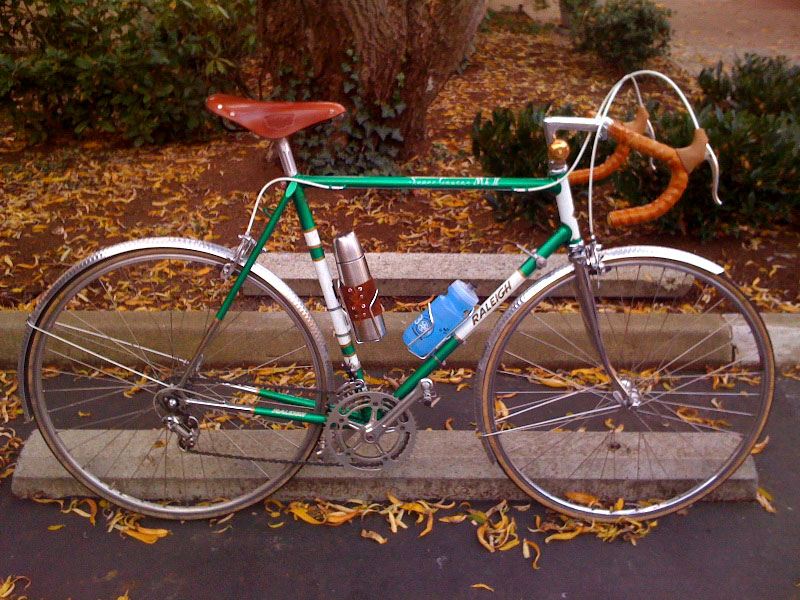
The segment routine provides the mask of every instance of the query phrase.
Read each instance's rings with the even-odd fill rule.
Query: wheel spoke
[[[612,256],[604,260],[605,269],[591,276],[599,319],[599,333],[614,371],[628,392],[625,398],[611,390],[606,372],[576,343],[588,333],[572,329],[577,319],[566,319],[558,308],[577,305],[573,272],[566,271],[502,317],[477,377],[482,396],[482,433],[501,465],[523,489],[552,508],[580,518],[610,520],[624,516],[639,519],[659,517],[694,502],[728,476],[758,438],[771,402],[773,364],[754,310],[726,279],[685,263],[657,257]],[[732,318],[739,324],[735,349],[727,332]],[[532,321],[543,334],[531,334],[531,327],[521,325]],[[624,509],[618,512],[609,509],[622,498]],[[547,308],[559,310],[559,316],[547,316]]]
[[[110,501],[137,512],[165,518],[205,518],[224,515],[263,498],[288,480],[313,450],[322,428],[318,425],[296,426],[230,408],[248,406],[287,406],[281,402],[257,396],[260,389],[308,389],[298,394],[313,400],[316,406],[308,412],[321,412],[325,396],[317,390],[333,389],[332,373],[320,332],[301,301],[274,277],[251,273],[229,310],[200,359],[194,377],[187,377],[186,368],[212,323],[233,280],[221,281],[217,275],[231,258],[216,246],[202,242],[167,240],[173,246],[159,247],[160,239],[121,245],[98,253],[50,293],[31,321],[24,362],[30,397],[39,424],[61,461],[75,466],[77,479]],[[194,446],[184,453],[178,446],[190,443],[195,436]],[[273,328],[260,331],[261,321]]]

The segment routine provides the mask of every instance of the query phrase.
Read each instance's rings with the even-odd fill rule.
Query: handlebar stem
[[[602,136],[605,129],[613,120],[607,117],[598,117],[594,118],[580,117],[548,116],[544,118],[543,122],[544,126],[546,141],[549,146],[555,138],[557,132],[563,130],[576,131],[597,132]]]

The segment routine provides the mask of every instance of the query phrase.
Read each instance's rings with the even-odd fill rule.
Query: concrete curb
[[[382,296],[414,296],[425,297],[446,292],[447,286],[457,277],[476,286],[478,296],[487,296],[528,258],[520,253],[512,254],[399,253],[393,252],[365,254],[372,275]],[[283,280],[300,296],[320,297],[320,290],[313,264],[306,253],[271,253],[260,255],[258,262]],[[567,261],[566,254],[555,254],[548,259],[547,268],[543,271],[535,271],[531,277],[535,280],[551,269],[565,265]],[[335,276],[337,269],[332,253],[326,253],[326,260],[331,273]]]
[[[406,498],[452,498],[470,500],[491,500],[501,498],[524,501],[529,499],[505,474],[497,465],[491,464],[474,432],[468,431],[421,431],[407,463],[387,471],[375,473],[356,472],[341,468],[305,467],[272,497],[282,500],[321,497],[332,500],[358,498],[370,501],[385,500],[385,492],[390,491]],[[59,464],[47,447],[38,431],[34,431],[23,447],[12,481],[12,492],[19,497],[27,498],[39,496],[54,498],[87,494],[86,490]],[[637,481],[628,472],[603,482],[607,497],[632,497],[635,489],[654,496],[672,493],[686,483],[680,476],[692,466],[678,464],[675,478],[641,479]],[[748,457],[743,466],[709,496],[708,500],[747,501],[755,499],[758,487],[756,468],[752,457]],[[237,485],[236,475],[209,474],[210,479],[226,477],[220,485]],[[175,490],[191,489],[193,482],[203,492],[200,480],[187,483],[183,480],[175,484]],[[125,463],[140,464],[135,451],[129,449]],[[220,495],[225,495],[224,488],[214,487]],[[552,485],[550,479],[542,478],[543,484]],[[133,477],[121,479],[130,485]],[[646,488],[631,488],[632,483]]]
[[[490,464],[473,432],[421,431],[412,455],[406,464],[394,470],[377,474],[355,473],[341,469],[306,467],[286,486],[279,491],[277,498],[309,497],[383,499],[386,489],[408,497],[447,497],[471,499],[527,499],[496,465]],[[455,274],[477,285],[479,295],[485,296],[501,283],[502,279],[522,263],[520,254],[487,256],[440,254],[369,254],[370,266],[383,294],[426,297],[443,292]],[[50,496],[72,495],[85,492],[54,459],[36,430],[27,442],[19,459],[12,486],[14,493],[26,497],[39,493]],[[369,367],[418,365],[420,361],[407,352],[400,340],[403,331],[417,313],[385,313],[388,337],[383,343],[361,345],[358,349],[362,362]],[[724,357],[741,344],[741,325],[729,315],[711,315],[704,321],[677,325],[672,335],[686,335],[701,339],[710,331],[717,332],[710,342]],[[800,362],[800,314],[763,314],[764,319],[773,341],[777,363],[780,367]],[[314,271],[305,254],[274,254],[266,258],[265,264],[300,295],[319,296],[319,290]],[[15,369],[27,314],[20,311],[0,311],[0,367]],[[277,313],[254,313],[241,320],[242,342],[235,350],[252,359],[273,330],[280,332]],[[753,500],[757,489],[757,474],[751,457],[738,473],[717,490],[711,499]],[[473,339],[452,356],[449,364],[474,366],[482,355],[488,336],[500,315],[491,315],[489,323],[475,332]],[[336,343],[326,313],[314,313],[315,318],[326,336],[329,349],[335,354]],[[645,347],[658,343],[653,339],[637,341]],[[609,495],[624,496],[624,490],[612,490]],[[561,315],[551,326],[556,328],[565,319]],[[549,266],[564,258],[555,256]],[[159,335],[158,327],[153,327],[152,334]],[[552,350],[550,359],[558,360]]]

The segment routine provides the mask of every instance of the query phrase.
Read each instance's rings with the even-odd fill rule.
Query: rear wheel
[[[603,272],[590,275],[598,311],[602,338],[612,364],[630,395],[626,402],[614,395],[609,379],[585,331],[577,300],[574,271],[569,268],[540,290],[524,294],[500,320],[479,367],[478,379],[481,398],[481,426],[489,447],[506,473],[526,492],[550,508],[577,517],[612,521],[621,517],[652,518],[675,511],[708,494],[743,463],[761,431],[770,407],[774,382],[774,367],[771,346],[761,319],[741,292],[725,278],[685,263],[658,257],[613,257],[606,260]]]
[[[252,271],[206,348],[196,373],[181,385],[188,362],[215,322],[215,315],[235,277],[220,276],[231,255],[227,249],[193,240],[157,239],[123,244],[97,253],[69,271],[55,285],[33,317],[21,362],[21,375],[42,435],[61,463],[86,487],[122,507],[158,517],[182,519],[218,516],[242,508],[275,491],[293,475],[313,450],[322,429],[318,424],[304,425],[252,414],[255,407],[292,408],[260,397],[258,388],[304,397],[310,413],[322,414],[332,375],[322,335],[300,300],[282,282],[264,270]],[[245,410],[234,412],[221,406],[234,406]],[[188,404],[185,400],[203,401],[206,405]]]

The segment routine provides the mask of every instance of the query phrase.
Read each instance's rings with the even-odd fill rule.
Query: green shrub
[[[648,0],[608,0],[600,5],[582,0],[568,0],[574,11],[571,21],[571,32],[581,49],[594,51],[598,53],[602,60],[623,71],[628,71],[641,67],[648,59],[668,53],[671,34],[669,18],[671,11]]]
[[[559,6],[561,17],[561,23],[568,28],[571,35],[575,38],[579,36],[580,32],[579,26],[582,20],[587,16],[589,11],[593,10],[596,6],[597,0],[559,0]]]
[[[475,117],[471,132],[473,154],[479,161],[485,173],[495,176],[508,177],[535,177],[547,175],[547,148],[542,123],[551,106],[530,103],[516,113],[509,108],[499,108],[494,110],[490,119],[484,120],[480,111]],[[542,207],[552,204],[552,195],[546,192],[534,193],[501,193],[487,195],[487,200],[495,207],[499,220],[520,216],[535,222]],[[558,115],[574,115],[570,106],[558,111]],[[573,158],[577,151],[573,146]]]
[[[744,109],[756,113],[778,114],[783,112],[798,114],[800,110],[800,66],[791,64],[787,58],[782,56],[770,57],[747,53],[743,60],[737,58],[729,73],[721,62],[714,68],[704,68],[698,78],[698,83],[709,101],[723,108]]]
[[[719,194],[724,206],[719,207],[711,200],[711,171],[704,163],[691,175],[686,191],[676,206],[656,223],[661,231],[694,235],[706,238],[720,233],[735,232],[739,226],[763,227],[782,222],[796,222],[800,201],[800,125],[791,114],[755,114],[746,110],[724,110],[707,104],[698,114],[698,119],[705,129],[719,160],[721,173]],[[665,189],[669,179],[668,173],[660,167],[654,174],[644,158],[631,152],[630,169],[619,171],[614,177],[618,193],[632,205],[645,204],[653,200]],[[686,115],[656,111],[650,116],[660,140],[678,148],[691,142],[693,125]]]
[[[17,128],[25,132],[33,142],[44,138],[51,129],[69,128],[79,135],[89,131],[117,132],[139,144],[156,142],[200,132],[209,116],[203,107],[205,97],[214,90],[240,88],[244,85],[239,61],[255,46],[255,0],[85,0],[7,0],[0,9],[0,108],[9,112]]]

